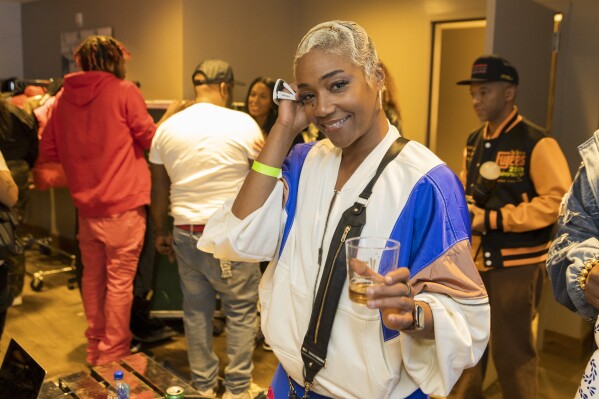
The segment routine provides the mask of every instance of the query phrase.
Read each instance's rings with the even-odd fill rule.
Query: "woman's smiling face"
[[[384,81],[384,76],[381,72],[377,72],[375,79],[371,84],[367,81],[361,68],[349,62],[344,55],[331,54],[315,48],[298,60],[296,70],[296,77],[300,101],[304,104],[304,109],[308,119],[339,148],[345,149],[358,142],[383,137],[387,131],[387,125],[382,126],[380,115],[382,111],[378,94]]]
[[[272,92],[270,88],[265,84],[261,82],[257,82],[257,83],[253,85],[250,91],[248,98],[248,110],[251,116],[255,118],[266,117],[270,111],[272,104]]]

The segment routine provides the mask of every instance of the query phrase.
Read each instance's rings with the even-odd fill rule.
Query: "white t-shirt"
[[[174,115],[160,125],[153,140],[148,160],[155,164],[163,164],[171,180],[170,198],[171,210],[175,225],[188,224],[205,224],[210,216],[228,199],[236,195],[249,170],[249,159],[255,159],[258,153],[254,147],[255,143],[262,139],[262,133],[256,122],[248,114],[207,103],[197,103]]]

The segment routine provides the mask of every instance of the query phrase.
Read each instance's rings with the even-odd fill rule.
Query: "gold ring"
[[[411,284],[408,282],[406,283],[407,289],[406,296],[409,297],[411,296],[412,288]]]

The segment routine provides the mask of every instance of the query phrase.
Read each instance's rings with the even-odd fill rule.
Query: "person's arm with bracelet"
[[[595,318],[599,312],[599,267],[593,267],[592,260],[599,258],[599,232],[597,223],[599,216],[599,205],[589,182],[586,168],[583,166],[579,171],[570,190],[565,196],[558,222],[558,230],[549,252],[547,267],[555,298],[562,305],[586,318]],[[587,276],[584,271],[587,265],[591,268]]]
[[[232,211],[237,218],[243,219],[262,206],[273,190],[278,180],[280,169],[297,133],[305,128],[308,124],[303,108],[303,103],[298,101],[281,101],[278,118],[270,132],[262,150],[254,163],[233,204]]]

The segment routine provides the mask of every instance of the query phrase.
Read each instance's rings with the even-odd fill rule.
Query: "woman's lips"
[[[345,117],[344,118],[329,122],[321,122],[320,125],[325,128],[326,131],[332,131],[341,129],[345,123],[350,117],[349,115]]]

